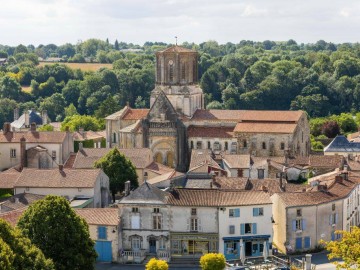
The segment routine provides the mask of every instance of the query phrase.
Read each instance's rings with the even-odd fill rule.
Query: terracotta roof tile
[[[14,185],[15,188],[24,187],[32,187],[55,188],[93,188],[98,177],[101,172],[101,169],[63,169],[61,172],[58,168],[52,169],[33,169],[25,168]]]
[[[314,167],[318,167],[337,168],[341,168],[343,164],[344,157],[340,155],[323,155],[325,156],[317,155],[310,155],[309,159],[310,161],[310,166]]]
[[[240,122],[275,122],[284,122],[288,123],[291,122],[296,123],[300,118],[303,114],[303,111],[272,111],[250,110],[203,110],[198,109],[193,115],[192,120],[211,120],[215,121],[224,120]]]
[[[159,53],[175,52],[185,52],[198,53],[194,50],[193,50],[183,47],[176,45],[174,46],[172,46],[161,51],[156,52]]]
[[[221,138],[233,138],[233,128],[231,127],[203,127],[195,126],[191,126],[187,129],[188,137],[202,137]]]
[[[90,225],[100,225],[111,226],[115,226],[119,225],[120,221],[119,212],[119,208],[86,208],[82,209],[74,209],[76,213],[80,216],[85,219],[86,222]]]
[[[236,124],[236,126],[234,130],[235,133],[239,132],[240,133],[281,133],[290,134],[294,132],[297,126],[297,124],[280,123],[255,123],[245,122],[241,122]]]
[[[11,226],[15,227],[18,221],[23,213],[27,208],[28,207],[24,207],[24,208],[19,209],[0,214],[0,219],[2,219],[8,222]]]
[[[86,140],[97,139],[106,138],[106,131],[86,131],[82,132],[75,132],[73,133],[73,137],[75,141],[82,141]]]
[[[239,155],[235,154],[231,155],[225,154],[223,158],[223,160],[227,163],[230,168],[249,168],[250,166],[250,155]]]
[[[125,114],[122,118],[124,120],[139,120],[146,117],[149,111],[149,109],[137,109],[129,108]]]
[[[14,169],[10,169],[6,171],[0,173],[0,189],[13,189],[15,184],[21,173],[18,171]]]
[[[146,169],[150,170],[155,173],[159,174],[159,175],[167,173],[174,171],[174,169],[165,165],[155,162],[153,162],[147,166]]]
[[[20,140],[24,135],[24,139],[25,137],[27,143],[61,143],[65,140],[67,132],[55,131],[38,131],[30,132],[32,131],[28,131],[26,132],[7,132],[6,134],[0,133],[0,143],[16,142],[20,142]]]

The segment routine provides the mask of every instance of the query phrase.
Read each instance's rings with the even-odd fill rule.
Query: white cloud
[[[259,9],[252,5],[247,5],[242,13],[242,16],[248,17],[253,16],[257,16],[267,14],[267,10],[265,9]]]

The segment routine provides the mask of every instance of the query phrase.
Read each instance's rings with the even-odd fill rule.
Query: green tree
[[[22,44],[18,45],[15,49],[14,54],[15,55],[19,53],[28,53],[28,49]]]
[[[0,128],[2,128],[5,121],[6,122],[10,122],[13,120],[13,116],[14,108],[18,107],[18,103],[14,100],[6,98],[0,98]]]
[[[3,98],[8,98],[16,100],[18,100],[21,92],[21,87],[20,85],[15,79],[8,76],[4,76],[0,81],[0,97]]]
[[[116,39],[114,44],[114,48],[115,50],[119,50],[119,43],[117,39]]]
[[[222,270],[224,269],[226,265],[225,264],[226,261],[224,255],[220,253],[210,253],[203,255],[200,259],[200,263],[202,270]]]
[[[112,193],[113,199],[115,202],[115,194],[124,190],[125,182],[130,180],[132,188],[138,187],[138,177],[136,173],[136,168],[117,148],[113,148],[104,156],[94,163],[96,168],[101,168],[104,172],[110,179],[110,189]]]
[[[24,236],[20,230],[16,228],[14,229],[6,222],[0,218],[0,269],[19,270],[55,270],[54,264],[50,259],[46,259],[42,251],[30,241],[28,237]],[[11,267],[4,267],[9,263],[11,263]]]
[[[46,98],[41,102],[40,103],[40,109],[41,111],[46,110],[50,119],[53,121],[55,121],[59,115],[62,118],[64,115],[65,104],[65,100],[61,94],[57,93],[56,93],[51,96]]]
[[[75,105],[71,103],[68,107],[65,108],[65,117],[73,116],[74,115],[78,115],[78,113],[75,106],[73,106]]]
[[[157,259],[155,258],[151,258],[147,264],[146,263],[145,270],[168,270],[168,265],[166,261]]]
[[[69,202],[63,197],[49,195],[31,205],[23,214],[18,223],[18,227],[20,228],[24,235],[28,237],[34,244],[42,250],[46,257],[51,258],[55,265],[57,270],[78,269],[76,270],[89,269],[94,269],[95,260],[97,255],[94,249],[94,243],[90,238],[89,229],[85,220],[78,216],[70,206]]]
[[[36,129],[39,131],[54,131],[54,127],[52,125],[48,124],[41,126],[38,128]]]
[[[110,96],[103,102],[102,102],[98,109],[95,112],[95,116],[98,118],[104,118],[109,115],[115,112],[120,110],[121,108],[120,106],[112,96]]]
[[[86,131],[92,130],[93,131],[103,130],[105,127],[104,121],[93,116],[81,115],[76,114],[76,115],[69,116],[65,118],[63,122],[62,121],[60,130],[65,131],[67,127],[71,132],[79,130],[79,128],[82,128]]]
[[[333,262],[336,266],[337,269],[360,269],[360,227],[352,227],[351,232],[343,231],[335,231],[336,234],[340,234],[342,236],[341,240],[337,241],[331,241],[326,243],[326,249],[330,252],[328,256],[329,259],[340,258],[345,262],[336,262],[338,261]]]
[[[135,101],[135,108],[145,108],[146,106],[146,101],[141,97],[143,96],[138,96]]]

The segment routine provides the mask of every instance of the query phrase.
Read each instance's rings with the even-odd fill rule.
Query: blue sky
[[[320,39],[336,43],[360,41],[360,0],[203,0],[13,0],[1,2],[0,29],[0,44],[14,45],[23,44],[32,44],[36,45],[54,43],[59,45],[67,42],[75,44],[80,40],[85,40],[89,38],[109,39],[112,43],[116,40],[141,44],[147,41],[153,41],[174,42],[174,36],[178,36],[180,43],[185,41],[198,43],[209,40],[215,40],[221,43],[232,42],[236,43],[244,39],[249,40],[262,41],[267,39],[276,41],[293,39],[300,43],[315,42]]]

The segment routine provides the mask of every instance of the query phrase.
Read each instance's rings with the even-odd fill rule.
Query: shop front
[[[224,245],[224,254],[227,260],[233,260],[240,259],[242,253],[247,257],[255,257],[264,255],[264,249],[268,255],[271,248],[271,243],[269,243],[270,235],[257,235],[255,236],[250,236],[228,237],[223,237]]]
[[[171,255],[202,255],[208,253],[214,252],[218,252],[218,234],[196,233],[198,234],[180,233],[174,233],[170,235],[171,243]]]

